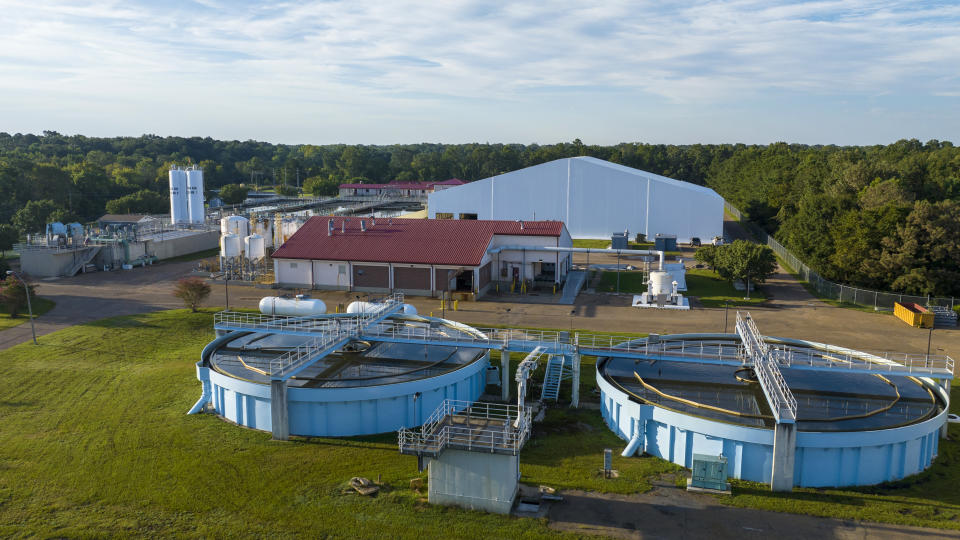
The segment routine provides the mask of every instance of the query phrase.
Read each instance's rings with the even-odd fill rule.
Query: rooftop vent
[[[366,221],[362,219],[361,218],[360,223],[361,232],[366,232]]]
[[[334,222],[331,218],[328,222],[328,236],[332,236],[333,235],[334,227]]]

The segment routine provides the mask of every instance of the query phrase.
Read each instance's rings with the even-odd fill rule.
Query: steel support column
[[[510,359],[510,352],[506,350],[501,350],[501,379],[502,401],[509,401],[510,385],[511,387],[510,378],[510,367],[509,363]]]
[[[272,436],[273,440],[279,440],[284,441],[289,440],[289,427],[288,404],[287,398],[288,388],[286,380],[271,380],[271,410]]]
[[[580,367],[580,354],[574,353],[569,356],[572,372],[572,382],[571,407],[578,408],[579,406]]]

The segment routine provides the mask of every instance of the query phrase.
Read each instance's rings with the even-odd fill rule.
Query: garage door
[[[355,287],[378,288],[389,289],[389,268],[385,266],[375,266],[353,265],[353,282]]]
[[[400,267],[394,266],[394,288],[405,290],[430,290],[430,268],[418,268]]]

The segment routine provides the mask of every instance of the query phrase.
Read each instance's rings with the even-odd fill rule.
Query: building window
[[[297,267],[297,263],[293,263],[293,262],[289,264],[289,267],[292,269],[296,269]]]
[[[459,219],[464,220],[477,220],[479,216],[475,213],[460,213],[459,218]]]
[[[435,219],[453,219],[454,217],[453,213],[441,213],[439,212],[435,214]]]

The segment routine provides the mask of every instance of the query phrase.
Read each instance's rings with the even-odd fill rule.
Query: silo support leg
[[[271,383],[271,408],[272,436],[273,440],[278,440],[285,441],[289,439],[289,423],[288,412],[287,389],[288,391],[287,381],[283,380],[273,380]]]
[[[580,369],[580,354],[574,354],[570,356],[572,373],[572,384],[571,403],[571,407],[578,408],[579,404]]]
[[[794,472],[796,437],[796,425],[792,423],[776,423],[774,433],[774,438],[771,483],[771,491],[788,492],[792,491],[794,484]]]
[[[509,401],[510,383],[510,378],[509,376],[510,372],[509,367],[510,353],[505,350],[501,350],[501,379],[502,401]]]

